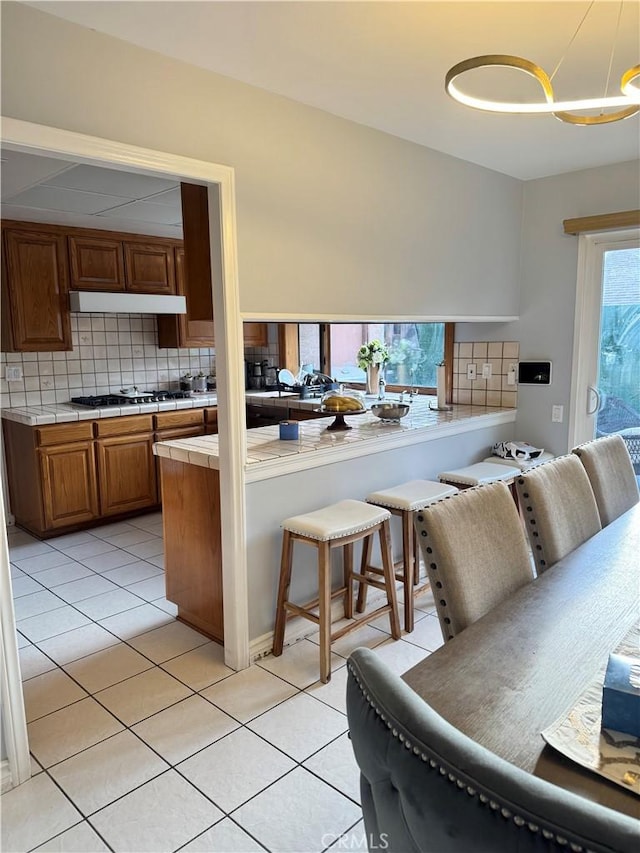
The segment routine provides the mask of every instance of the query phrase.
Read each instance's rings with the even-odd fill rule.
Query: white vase
[[[366,394],[371,395],[375,395],[378,393],[378,389],[380,366],[376,364],[372,364],[367,367],[366,376]]]

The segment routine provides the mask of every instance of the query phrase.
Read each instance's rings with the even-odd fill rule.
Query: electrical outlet
[[[23,377],[23,370],[21,366],[8,366],[7,364],[6,368],[5,377],[7,381],[20,381]]]
[[[475,363],[468,363],[467,366],[467,374],[466,372],[467,379],[474,380],[477,378],[476,373],[476,367]]]
[[[516,364],[511,363],[508,370],[507,377],[507,386],[516,386]]]
[[[551,420],[555,423],[563,423],[563,412],[564,408],[563,405],[552,405],[552,415]]]
[[[482,378],[487,379],[491,378],[492,374],[492,367],[490,363],[483,363],[482,368]]]

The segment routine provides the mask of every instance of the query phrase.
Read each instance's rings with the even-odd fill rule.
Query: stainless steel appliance
[[[138,404],[148,402],[160,402],[166,400],[191,398],[190,392],[161,390],[149,391],[140,391],[134,389],[130,391],[111,393],[103,395],[72,397],[70,402],[76,405],[91,408],[101,408],[111,406],[121,406],[129,404]]]

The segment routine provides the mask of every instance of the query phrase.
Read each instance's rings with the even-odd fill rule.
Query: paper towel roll
[[[437,365],[437,405],[438,409],[444,409],[446,406],[446,390],[445,369],[445,365]]]

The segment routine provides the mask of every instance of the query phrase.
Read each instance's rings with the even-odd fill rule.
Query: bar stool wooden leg
[[[403,565],[402,568],[402,576],[404,603],[404,625],[405,631],[409,633],[413,631],[414,625],[413,589],[415,574],[413,558],[413,543],[414,539],[413,534],[412,513],[405,511],[402,514]]]
[[[394,639],[401,639],[401,632],[398,615],[395,579],[396,581],[391,548],[391,539],[389,519],[388,519],[381,523],[379,530],[379,536],[383,567],[384,577],[388,603],[391,607],[389,616],[390,620],[391,634]],[[411,595],[410,598],[412,604]]]
[[[420,553],[417,534],[414,523],[414,514],[412,513],[411,517],[412,533],[414,564],[414,586],[418,585],[420,581]]]
[[[328,541],[321,541],[318,546],[319,572],[319,613],[320,667],[320,678],[323,683],[327,683],[331,677],[331,603],[332,599],[331,590],[331,574],[330,545]]]
[[[349,543],[343,546],[343,572],[345,592],[344,597],[344,614],[345,618],[349,619],[353,618],[353,543]]]
[[[367,536],[363,543],[362,550],[361,569],[360,571],[361,575],[366,576],[369,565],[371,561],[371,551],[373,539],[373,534]],[[356,611],[360,613],[364,612],[366,606],[367,590],[367,584],[360,581],[358,592]]]
[[[288,600],[288,596],[292,569],[293,543],[290,532],[284,529],[283,536],[280,575],[276,609],[276,618],[274,630],[274,639],[273,652],[274,656],[278,656],[282,654],[283,649],[287,614],[285,604]]]

